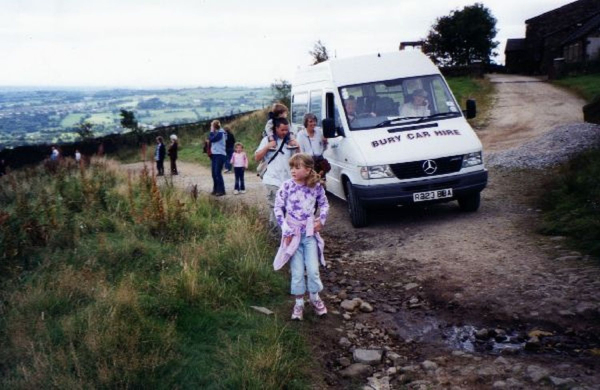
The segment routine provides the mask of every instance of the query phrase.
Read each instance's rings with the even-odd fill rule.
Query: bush
[[[551,195],[544,197],[543,206],[545,212],[542,232],[546,234],[567,236],[575,246],[595,256],[600,256],[600,203],[600,152],[600,148],[583,153],[564,166],[552,185]]]

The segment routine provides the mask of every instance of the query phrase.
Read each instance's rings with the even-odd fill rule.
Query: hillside
[[[134,111],[141,126],[147,129],[175,124],[198,122],[209,119],[264,108],[272,99],[271,89],[265,88],[216,87],[206,88],[139,90],[129,89],[30,89],[0,88],[0,149],[31,144],[73,142],[79,138],[73,127],[85,122],[92,122],[95,136],[124,132],[120,124],[120,109]]]
[[[0,348],[0,388],[262,388],[266,389],[299,388],[305,382],[309,366],[305,343],[294,329],[285,325],[280,316],[266,316],[251,309],[249,305],[266,306],[277,311],[287,294],[287,282],[284,274],[273,272],[271,264],[274,248],[266,237],[260,218],[252,208],[215,202],[205,196],[191,197],[170,186],[159,186],[147,170],[135,175],[123,176],[109,161],[93,159],[90,166],[78,167],[68,160],[24,170],[0,178]]]

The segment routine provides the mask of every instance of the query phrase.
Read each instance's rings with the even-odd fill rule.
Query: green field
[[[81,118],[85,117],[85,114],[79,113],[75,114],[69,114],[61,120],[61,127],[66,128],[71,128],[75,126],[79,123],[80,123]]]

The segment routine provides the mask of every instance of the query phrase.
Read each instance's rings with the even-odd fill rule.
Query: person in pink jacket
[[[292,178],[284,182],[276,193],[274,212],[278,224],[282,230],[282,237],[280,247],[274,261],[274,269],[279,271],[289,260],[291,272],[291,294],[295,296],[295,303],[291,318],[295,320],[302,320],[304,309],[304,296],[308,288],[311,303],[317,315],[321,316],[327,313],[326,306],[318,295],[323,288],[319,272],[319,263],[325,267],[324,254],[324,243],[319,233],[325,223],[329,210],[329,206],[320,176],[314,169],[314,162],[311,155],[300,153],[292,156],[289,160]],[[319,206],[319,216],[315,217],[315,205]]]
[[[245,188],[244,177],[245,170],[248,168],[248,159],[246,154],[242,143],[236,142],[234,146],[234,152],[232,155],[230,162],[234,169],[235,180],[234,193],[235,195],[246,192]]]

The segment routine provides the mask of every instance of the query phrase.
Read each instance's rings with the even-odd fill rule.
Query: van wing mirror
[[[465,114],[467,119],[471,119],[476,117],[477,113],[476,102],[474,99],[467,99],[466,104],[466,110],[462,112]]]
[[[323,133],[325,138],[335,138],[336,136],[335,120],[331,118],[326,118],[322,120],[322,125]]]
[[[339,126],[336,127],[335,122],[335,120],[331,118],[326,118],[322,120],[322,124],[323,132],[325,138],[334,138],[338,136],[346,137],[343,128]]]

